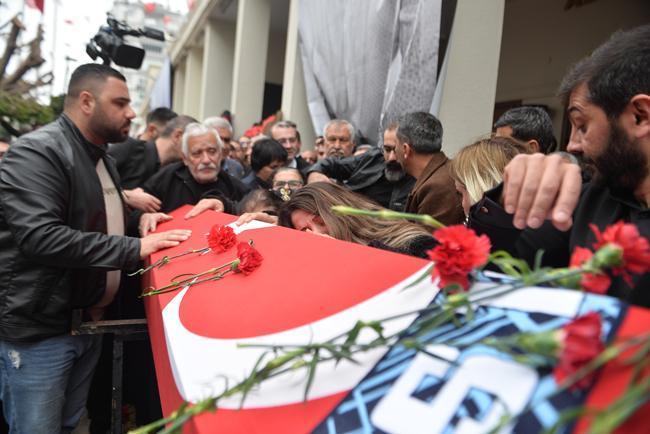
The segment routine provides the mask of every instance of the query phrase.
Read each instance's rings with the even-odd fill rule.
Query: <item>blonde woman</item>
[[[330,211],[333,205],[342,205],[369,210],[382,210],[382,207],[364,197],[336,184],[317,181],[297,190],[282,207],[279,218],[279,225],[325,236],[420,257],[427,258],[426,252],[435,246],[435,242],[429,230],[417,224],[403,221],[394,221],[365,216],[340,215]]]
[[[480,140],[461,149],[451,163],[450,170],[457,190],[462,197],[462,204],[465,215],[469,215],[471,206],[479,201],[485,192],[490,190],[502,182],[505,167],[511,159],[518,154],[526,151],[522,143],[507,137],[491,137]]]

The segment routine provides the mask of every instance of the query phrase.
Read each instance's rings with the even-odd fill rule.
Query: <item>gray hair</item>
[[[328,129],[333,126],[343,126],[347,128],[349,132],[351,142],[356,143],[355,129],[353,125],[349,121],[341,119],[334,119],[326,123],[323,129],[323,137],[325,137]]]
[[[283,120],[273,124],[272,128],[278,127],[279,128],[290,128],[297,129],[297,124],[289,120]]]
[[[166,138],[170,137],[175,130],[178,129],[184,130],[188,124],[198,122],[195,118],[185,115],[179,115],[167,122],[165,127],[159,136]]]
[[[417,154],[432,154],[441,151],[443,131],[442,123],[432,114],[425,112],[412,112],[400,116],[397,121],[398,126],[396,133],[397,138],[400,143],[408,143]]]
[[[204,119],[203,124],[216,130],[222,128],[228,129],[231,134],[233,133],[233,128],[229,121],[222,117],[218,116],[210,117]]]
[[[220,138],[216,130],[212,127],[204,124],[198,123],[189,123],[185,128],[184,133],[182,137],[182,151],[185,156],[189,156],[189,149],[188,142],[191,137],[199,136],[204,135],[209,133],[213,134],[216,139],[219,150],[223,152],[223,143]]]

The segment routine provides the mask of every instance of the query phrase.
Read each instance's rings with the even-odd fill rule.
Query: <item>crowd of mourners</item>
[[[82,65],[71,76],[63,114],[58,120],[12,142],[0,165],[0,394],[6,419],[14,432],[60,432],[74,428],[85,406],[91,379],[101,351],[101,338],[91,335],[69,335],[74,311],[90,322],[115,315],[115,295],[120,287],[136,294],[140,282],[120,273],[134,269],[153,252],[178,245],[190,237],[189,230],[162,231],[157,226],[171,219],[170,212],[184,205],[193,206],[184,217],[189,219],[209,210],[238,215],[237,225],[256,220],[337,239],[424,258],[436,242],[429,228],[417,223],[334,213],[331,206],[341,205],[370,210],[386,209],[429,215],[446,225],[463,224],[490,238],[493,250],[503,249],[532,263],[541,249],[545,266],[566,266],[575,246],[591,246],[596,241],[590,223],[601,229],[620,220],[634,224],[646,239],[650,233],[650,24],[616,34],[569,70],[559,88],[571,129],[567,144],[555,141],[552,119],[543,107],[523,106],[505,111],[483,137],[461,148],[451,160],[445,153],[444,125],[433,114],[416,111],[402,114],[387,122],[376,147],[363,142],[354,124],[344,119],[329,120],[314,143],[302,143],[300,129],[311,128],[282,118],[236,138],[229,116],[214,116],[201,121],[163,107],[151,111],[138,138],[127,137],[133,116],[125,78],[116,70],[97,64]],[[627,281],[615,275],[608,293],[633,304],[650,307],[650,274]],[[121,306],[120,315],[139,308]]]

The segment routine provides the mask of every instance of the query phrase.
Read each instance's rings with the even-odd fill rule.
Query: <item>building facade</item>
[[[555,94],[562,76],[572,63],[586,55],[617,29],[627,29],[650,22],[650,3],[646,0],[593,0],[588,2],[569,0],[494,0],[478,2],[474,0],[441,0],[455,3],[455,13],[446,55],[440,74],[433,107],[444,125],[444,148],[448,155],[490,132],[495,116],[506,108],[524,104],[544,105],[551,114],[560,144],[563,136],[564,110]],[[236,133],[240,134],[254,123],[276,110],[281,110],[284,118],[296,122],[303,137],[303,148],[310,148],[318,131],[312,123],[309,112],[299,46],[298,23],[300,0],[197,0],[170,51],[173,68],[173,110],[203,119],[230,110],[233,114]]]

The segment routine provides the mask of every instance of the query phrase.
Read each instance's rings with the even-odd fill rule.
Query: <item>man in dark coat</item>
[[[168,165],[147,181],[143,188],[147,192],[161,199],[161,213],[146,213],[139,216],[139,230],[143,236],[156,229],[157,223],[171,219],[166,213],[187,204],[194,205],[201,201],[211,204],[208,208],[233,214],[236,213],[236,204],[249,190],[242,182],[226,173],[222,170],[221,165],[223,157],[223,145],[217,133],[214,129],[198,123],[192,123],[187,126],[182,140],[182,147],[183,157],[182,161]]]
[[[20,138],[11,146],[0,167],[0,305],[0,396],[11,432],[39,433],[44,432],[72,432],[83,412],[93,371],[101,348],[101,335],[70,335],[72,311],[80,308],[88,318],[99,319],[119,287],[121,269],[135,268],[143,258],[160,249],[177,245],[188,238],[189,231],[170,231],[139,239],[124,236],[124,209],[116,170],[106,152],[106,143],[125,140],[133,116],[124,76],[114,69],[99,64],[86,64],[76,69],[71,76],[62,116],[56,121]]]
[[[348,157],[342,159],[329,157],[319,161],[308,170],[308,182],[326,181],[333,179],[342,183],[354,192],[361,194],[387,208],[397,211],[404,211],[408,195],[415,182],[414,178],[405,173],[401,165],[391,157],[397,145],[396,125],[390,125],[384,133],[382,150],[373,149],[361,155]]]
[[[580,158],[594,173],[593,181],[582,187],[580,167],[559,155],[517,155],[506,168],[503,185],[493,191],[472,211],[470,224],[516,255],[532,262],[536,252],[543,249],[545,265],[566,266],[570,256],[576,247],[593,248],[596,238],[589,224],[594,224],[601,230],[619,221],[634,224],[643,238],[650,237],[650,76],[650,24],[627,31],[617,33],[589,56],[577,63],[565,77],[559,91],[566,104],[571,133],[567,150]],[[628,285],[620,275],[613,275],[608,293],[639,305],[650,307],[650,272],[633,277],[632,285]],[[512,225],[506,228],[506,217]]]

